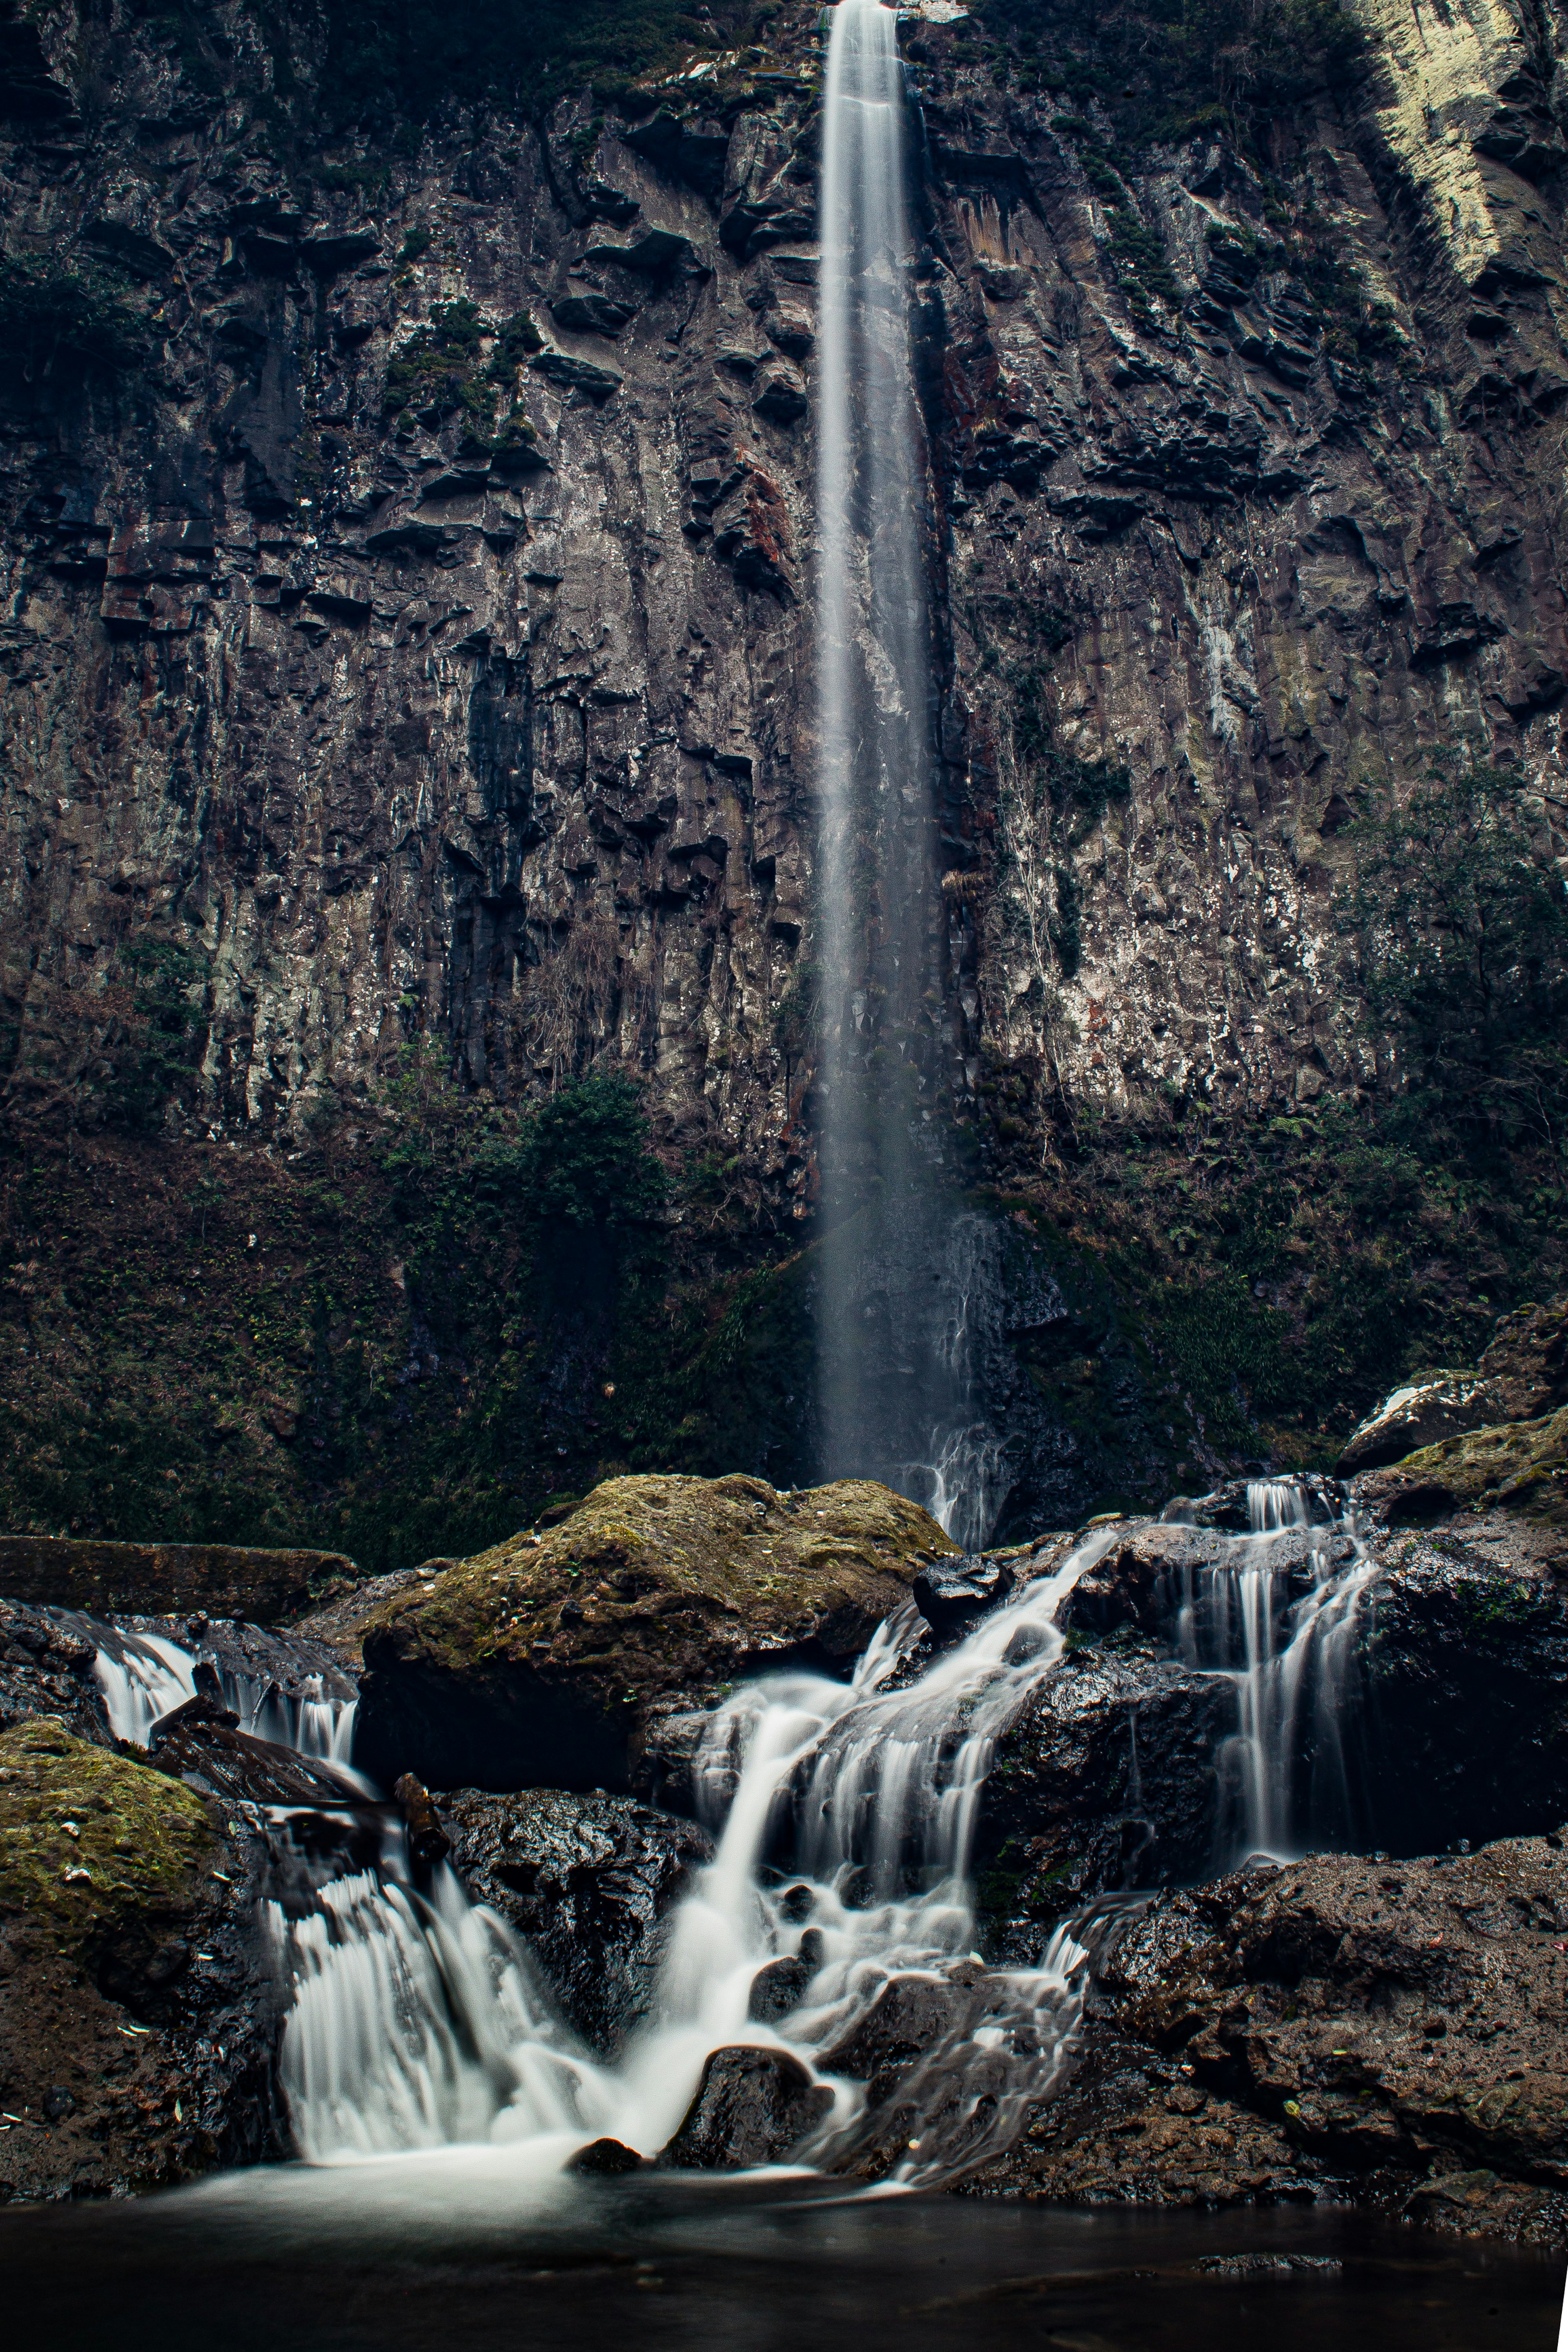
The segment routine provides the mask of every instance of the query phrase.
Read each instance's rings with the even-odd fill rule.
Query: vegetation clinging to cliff
[[[1403,805],[1361,821],[1351,835],[1356,866],[1341,900],[1350,933],[1360,944],[1360,980],[1373,1028],[1391,1037],[1398,1055],[1397,1087],[1388,1115],[1396,1128],[1428,1130],[1463,1157],[1531,1135],[1542,1143],[1562,1142],[1568,1129],[1568,898],[1563,877],[1536,850],[1521,778],[1512,771],[1452,763],[1431,773]]]
[[[1135,142],[1184,137],[1207,127],[1224,128],[1244,146],[1252,145],[1266,120],[1352,78],[1366,50],[1365,35],[1342,0],[1117,0],[1088,15],[1067,0],[977,0],[976,12],[985,31],[1009,45],[1004,56],[1025,88],[1065,88],[1080,104],[1099,99],[1122,135]]]

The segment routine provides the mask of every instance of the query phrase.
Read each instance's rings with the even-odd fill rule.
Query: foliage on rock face
[[[262,42],[275,59],[275,86],[285,101],[290,93],[298,52],[320,43],[319,84],[323,110],[339,122],[410,129],[447,101],[541,110],[590,86],[612,100],[650,74],[674,72],[704,52],[727,48],[750,33],[756,0],[718,0],[711,9],[694,0],[493,0],[483,7],[450,7],[433,0],[329,0],[303,22],[277,0],[255,0],[254,11]],[[140,0],[158,39],[174,56],[192,88],[214,92],[231,84],[241,59],[226,31],[197,0]]]
[[[106,274],[93,264],[21,256],[0,257],[0,350],[10,362],[20,360],[30,377],[50,371],[60,359],[71,359],[102,372],[135,370],[149,357],[149,337],[141,317]]]
[[[397,348],[387,367],[382,410],[390,416],[406,412],[434,426],[460,411],[467,416],[473,436],[492,446],[497,402],[515,391],[525,356],[542,348],[542,337],[526,310],[498,324],[487,320],[472,300],[461,299],[438,306],[429,322],[419,327]],[[507,436],[531,442],[536,434],[526,417],[511,416],[507,421]]]
[[[1395,1044],[1398,1091],[1388,1118],[1395,1130],[1441,1135],[1468,1158],[1527,1137],[1561,1146],[1568,1125],[1568,893],[1563,877],[1535,845],[1541,833],[1517,773],[1490,767],[1451,769],[1427,778],[1401,807],[1364,820],[1351,833],[1355,871],[1343,900],[1348,929],[1360,946],[1361,981],[1371,1024]]]
[[[1221,128],[1249,146],[1268,119],[1354,77],[1366,50],[1365,35],[1342,0],[1124,0],[1088,15],[1066,0],[976,0],[979,26],[998,45],[988,53],[1026,89],[1064,89],[1081,106],[1098,100],[1124,136],[1137,143],[1184,137],[1207,127]]]

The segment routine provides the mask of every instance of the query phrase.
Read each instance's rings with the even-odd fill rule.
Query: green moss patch
[[[1510,1423],[1458,1434],[1416,1452],[1386,1471],[1373,1474],[1368,1488],[1395,1518],[1414,1518],[1458,1507],[1500,1509],[1524,1519],[1568,1528],[1568,1406],[1541,1419]]]
[[[70,1735],[50,1717],[27,1718],[0,1737],[0,1909],[48,1930],[54,1941],[70,1949],[102,1941],[132,1917],[182,1912],[193,1906],[198,1892],[197,1874],[210,1867],[219,1844],[201,1800],[181,1782]]]
[[[686,1476],[627,1476],[606,1481],[543,1538],[525,1534],[444,1570],[426,1590],[402,1596],[366,1627],[366,1657],[376,1666],[397,1664],[452,1676],[522,1667],[634,1701],[709,1684],[727,1664],[816,1642],[831,1653],[858,1650],[878,1622],[905,1596],[920,1561],[955,1548],[920,1507],[869,1481],[840,1481],[822,1487],[781,1494],[760,1479],[737,1475],[708,1481]]]

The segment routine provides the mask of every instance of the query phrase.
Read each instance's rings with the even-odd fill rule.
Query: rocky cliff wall
[[[584,94],[538,121],[446,102],[373,135],[332,111],[326,18],[230,4],[199,19],[14,5],[7,9],[0,434],[5,583],[1,985],[18,1160],[7,1196],[21,1349],[83,1394],[104,1369],[106,1328],[62,1286],[135,1215],[156,1310],[140,1364],[192,1313],[235,1318],[241,1397],[193,1331],[177,1383],[271,1453],[309,1418],[311,1354],[385,1323],[387,1358],[478,1373],[480,1343],[433,1339],[441,1302],[408,1297],[396,1233],[372,1232],[350,1276],[343,1221],[309,1202],[287,1283],[340,1263],[275,1366],[251,1290],[293,1150],[333,1190],[412,1051],[476,1097],[526,1102],[595,1062],[634,1072],[669,1161],[705,1168],[744,1258],[802,1231],[811,1200],[811,505],[817,25],[793,3],[612,110]],[[919,305],[949,986],[934,1016],[978,1175],[1037,1193],[1068,1120],[1238,1115],[1386,1099],[1399,1068],[1362,1018],[1343,834],[1453,753],[1499,763],[1542,872],[1563,855],[1562,11],[1479,4],[1437,28],[1402,0],[1301,16],[1295,80],[1169,117],[1158,22],[1114,75],[1074,62],[1097,32],[1022,6],[1005,42],[985,23],[905,21],[920,178]],[[1247,1347],[1204,1370],[1229,1433],[1204,1437],[1202,1346],[1134,1367],[1124,1319],[1069,1280],[1029,1398],[1089,1498],[1259,1451]],[[1467,1234],[1448,1287],[1474,1321],[1521,1294],[1563,1205],[1484,1235],[1429,1184],[1392,1287]],[[1161,1265],[1208,1246],[1198,1194],[1282,1232],[1295,1214],[1249,1177],[1197,1170],[1156,1219]],[[1343,1433],[1407,1339],[1396,1313],[1388,1338],[1334,1339],[1301,1421]],[[167,1196],[226,1183],[223,1276],[194,1291],[157,1235]],[[1278,1267],[1215,1246],[1280,1321],[1248,1347],[1301,1334],[1314,1236],[1304,1227]],[[1094,1171],[1061,1224],[1092,1252],[1117,1222]],[[72,1264],[50,1262],[59,1209],[89,1162]],[[99,1502],[40,1522],[140,1533]],[[1082,1469],[1081,1436],[1111,1416],[1115,1463]],[[1380,1176],[1362,1207],[1374,1235],[1393,1214]],[[199,1513],[180,1533],[246,1532]]]

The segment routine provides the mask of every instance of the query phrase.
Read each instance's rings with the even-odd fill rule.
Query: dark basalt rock
[[[31,1716],[53,1716],[79,1738],[108,1745],[112,1738],[101,1692],[92,1672],[97,1644],[51,1612],[8,1601],[0,1602],[0,1730],[8,1729]]]
[[[326,1810],[380,1811],[351,1780],[327,1762],[239,1731],[235,1713],[200,1693],[153,1725],[147,1753],[159,1770],[182,1778],[190,1787],[229,1801]]]
[[[891,1977],[848,2033],[819,2055],[820,2071],[866,2082],[908,2065],[928,2049],[954,2040],[975,2007],[974,1994],[962,1983],[917,1976]]]
[[[1100,1968],[1071,2073],[1009,2153],[968,2185],[1053,2200],[1208,2205],[1346,2195],[1445,2225],[1559,2244],[1568,2238],[1568,1850],[1556,1836],[1500,1842],[1473,1854],[1404,1860],[1323,1855],[1282,1868],[1264,1864],[1201,1888],[1163,1894],[1131,1916]]]
[[[594,2141],[577,2152],[565,2168],[573,2173],[596,2177],[621,2177],[642,2168],[644,2160],[633,2150],[613,2138],[604,2137]]]
[[[747,2014],[754,2022],[775,2023],[798,2006],[813,1972],[803,1958],[789,1955],[774,1960],[759,1970],[753,1979],[749,1996]]]
[[[919,1570],[912,1588],[915,1604],[939,1636],[963,1633],[982,1616],[1009,1598],[1015,1583],[1011,1562],[1004,1559],[983,1555],[961,1555],[951,1560],[935,1561]]]
[[[451,1843],[451,1864],[476,1900],[487,1903],[527,1941],[566,2017],[586,2042],[601,2054],[612,2055],[650,2007],[669,1914],[697,1868],[712,1856],[712,1842],[695,1824],[623,1798],[544,1791],[498,1796],[465,1789],[436,1799],[440,1827]]]
[[[1040,1931],[1082,1896],[1096,1890],[1178,1882],[1201,1875],[1214,1865],[1218,1831],[1216,1750],[1237,1727],[1235,1691],[1222,1677],[1192,1673],[1145,1641],[1072,1646],[1001,1734],[984,1795],[976,1853],[978,1905],[991,1949],[1013,1961],[1034,1956]]]
[[[698,2090],[679,2129],[657,2159],[662,2168],[728,2170],[786,2160],[832,2106],[832,2095],[825,2086],[815,2084],[799,2059],[776,2049],[729,2047],[712,2053],[706,2063]]]

